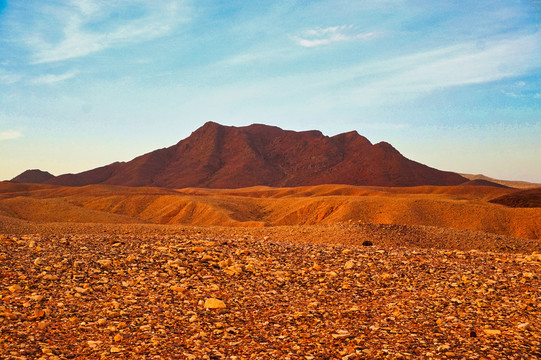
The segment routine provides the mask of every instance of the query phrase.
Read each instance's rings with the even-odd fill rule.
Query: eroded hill
[[[177,190],[158,188],[140,188],[105,185],[93,185],[78,187],[0,183],[0,225],[22,221],[45,223],[61,222],[84,223],[131,223],[176,224],[210,226],[238,226],[247,227],[293,225],[333,224],[348,222],[376,224],[418,225],[486,232],[522,238],[541,239],[541,208],[512,208],[488,202],[495,198],[515,193],[514,189],[480,186],[460,186],[444,187],[430,186],[399,188],[367,187],[340,185],[327,185],[287,188],[254,187],[239,189],[210,189],[190,188]]]

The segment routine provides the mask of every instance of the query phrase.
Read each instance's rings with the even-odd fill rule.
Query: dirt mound
[[[504,205],[509,207],[518,208],[541,208],[541,186],[540,188],[530,189],[512,193],[507,195],[502,196],[495,199],[491,200],[492,203]]]
[[[12,182],[21,183],[44,183],[49,180],[55,177],[48,172],[37,169],[33,169],[31,170],[27,170],[22,173],[11,180]]]
[[[48,183],[57,185],[78,186],[93,184],[109,184],[131,186],[153,186],[171,188],[203,187],[208,188],[239,188],[262,185],[275,187],[300,186],[323,184],[341,184],[383,186],[450,185],[458,185],[468,180],[455,173],[441,171],[407,159],[388,143],[382,142],[374,145],[355,131],[329,137],[316,130],[299,132],[283,130],[277,127],[258,124],[242,127],[224,126],[210,121],[176,145],[140,156],[126,163],[119,162],[77,174],[66,174],[50,179]]]

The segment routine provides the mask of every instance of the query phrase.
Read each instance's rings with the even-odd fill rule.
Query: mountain
[[[381,186],[453,185],[464,183],[467,179],[455,173],[441,171],[408,159],[403,156],[389,144],[384,142],[372,144],[364,137],[354,131],[329,137],[316,130],[299,132],[283,130],[277,127],[258,124],[242,127],[225,126],[212,122],[208,122],[185,139],[173,146],[148,153],[127,162],[118,162],[102,167],[76,174],[66,174],[50,179],[45,183],[58,185],[77,186],[92,184],[107,184],[131,186],[154,186],[170,188],[200,187],[209,188],[237,188],[258,185],[285,187],[324,184],[339,184]]]
[[[478,179],[470,180],[460,185],[465,186],[487,186],[500,188],[511,189],[512,187],[504,185],[500,183],[498,183],[491,181],[482,179]]]
[[[506,180],[496,179],[480,174],[467,174],[461,173],[460,175],[470,180],[474,181],[479,180],[483,180],[503,185],[508,187],[520,189],[527,189],[532,188],[541,187],[541,183],[535,183],[522,181]]]
[[[22,183],[43,183],[55,177],[48,172],[37,169],[33,169],[31,170],[27,170],[10,180],[11,182]]]

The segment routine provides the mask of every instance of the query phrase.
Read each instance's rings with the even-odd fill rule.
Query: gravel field
[[[0,359],[379,359],[384,358],[441,359],[541,359],[541,290],[539,242],[497,236],[424,227],[354,224],[243,229],[122,225],[118,226],[49,224],[30,228],[37,234],[25,234],[22,228],[0,236]]]

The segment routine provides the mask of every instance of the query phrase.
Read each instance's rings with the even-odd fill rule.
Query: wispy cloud
[[[452,87],[487,83],[523,75],[534,69],[541,68],[541,33],[527,35],[515,36],[504,39],[489,41],[481,48],[476,43],[466,43],[426,52],[422,52],[404,57],[400,57],[377,63],[367,64],[348,71],[349,76],[344,76],[343,80],[357,81],[359,85],[352,85],[349,95],[353,101],[369,104],[383,103],[396,100],[411,99],[433,91]]]
[[[34,78],[31,82],[34,84],[39,84],[37,85],[46,84],[52,84],[62,82],[69,79],[74,78],[77,74],[77,72],[67,72],[69,73],[59,74],[50,74],[44,75]]]
[[[538,89],[538,85],[535,80],[528,83],[524,81],[519,81],[509,84],[504,84],[500,90],[503,95],[513,98],[539,98]]]
[[[258,64],[282,62],[288,61],[295,58],[298,55],[289,48],[280,48],[278,49],[264,50],[260,50],[244,52],[240,53],[224,59],[224,60],[217,62],[217,65],[230,66],[242,66],[254,64]]]
[[[340,42],[360,40],[368,40],[375,37],[377,33],[371,32],[364,33],[362,32],[357,32],[352,25],[345,25],[341,26],[337,26],[324,28],[317,28],[304,31],[301,35],[292,37],[299,45],[306,47],[315,47]]]
[[[21,137],[22,137],[22,133],[20,131],[12,130],[7,130],[9,131],[4,131],[0,132],[0,140],[8,140],[15,139]]]
[[[2,69],[0,69],[0,83],[7,84],[13,84],[18,82],[22,79],[21,75],[9,72]]]
[[[260,111],[270,103],[280,103],[279,108],[267,111],[279,118],[284,113],[296,112],[300,107],[304,109],[296,115],[299,119],[307,114],[314,118],[323,114],[332,114],[336,117],[337,111],[345,113],[351,109],[382,109],[410,104],[437,91],[449,89],[454,87],[475,85],[522,77],[541,67],[541,34],[510,34],[506,38],[489,39],[481,46],[475,41],[429,49],[404,55],[396,55],[382,60],[378,58],[344,68],[290,73],[284,75],[264,78],[248,78],[241,82],[226,83],[196,90],[185,88],[184,99],[198,108],[205,108],[199,104],[216,104],[203,110],[210,112],[219,108],[223,115],[223,109],[248,109],[252,107]],[[209,114],[205,112],[206,117],[211,118],[222,115]],[[253,57],[249,56],[240,60],[252,61]],[[230,117],[241,116],[237,112]],[[180,93],[177,88],[173,93]]]
[[[47,63],[82,57],[105,49],[124,44],[154,39],[171,33],[179,23],[187,20],[185,8],[181,2],[170,0],[159,0],[150,2],[143,0],[106,1],[96,0],[73,0],[67,3],[54,1],[45,3],[40,1],[29,1],[29,5],[21,6],[20,11],[29,13],[30,24],[18,24],[23,43],[29,48],[33,56],[33,63]]]

